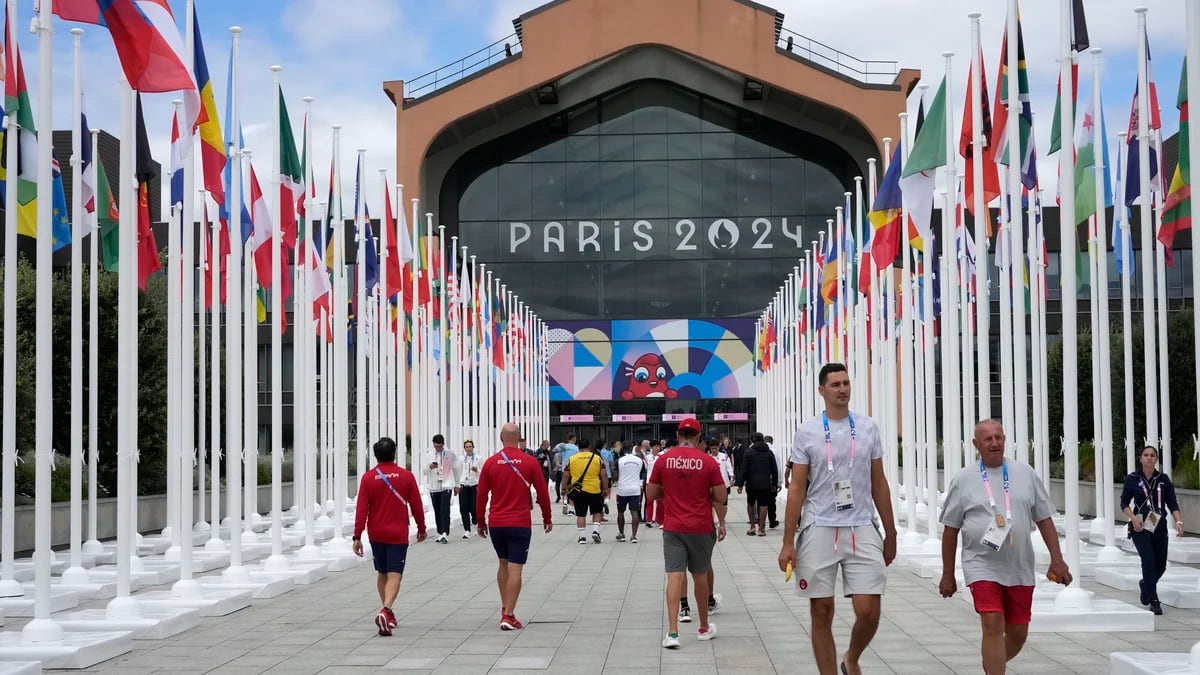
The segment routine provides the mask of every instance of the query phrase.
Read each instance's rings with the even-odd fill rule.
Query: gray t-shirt
[[[851,468],[851,436],[849,419],[829,420],[833,468],[833,472],[829,472],[824,427],[821,414],[798,426],[791,452],[792,464],[810,465],[809,479],[801,526],[811,523],[825,527],[853,527],[872,524],[876,511],[872,495],[871,465],[873,460],[883,458],[883,451],[878,427],[869,416],[852,413],[856,437],[855,457]],[[853,508],[837,511],[835,500],[835,482],[851,480]]]
[[[1005,505],[1001,468],[988,469],[989,484],[997,507],[993,511],[983,483],[978,460],[969,464],[955,475],[946,493],[941,519],[943,524],[960,530],[963,572],[967,586],[977,581],[992,581],[1004,586],[1035,586],[1035,556],[1031,538],[1036,523],[1052,516],[1055,510],[1048,493],[1033,469],[1024,462],[1008,459],[1007,464],[1009,474],[1012,511],[1012,535],[997,552],[981,541],[989,526],[995,522],[995,515],[1004,513]]]

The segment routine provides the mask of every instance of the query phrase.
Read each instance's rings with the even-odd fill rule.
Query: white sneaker
[[[464,532],[461,538],[464,540],[470,539],[471,535],[469,532]]]
[[[636,544],[638,543],[638,541],[637,537],[632,537],[629,541],[629,543]]]
[[[582,545],[587,543],[587,541],[585,537],[580,536],[577,543]]]
[[[701,629],[697,634],[697,641],[709,641],[715,638],[717,634],[717,629],[714,623],[710,622],[706,630]]]
[[[722,595],[718,593],[713,595],[712,599],[709,603],[708,610],[710,614],[717,612],[721,608],[722,604]]]
[[[667,633],[662,642],[662,647],[666,649],[680,649],[680,642],[678,637]]]
[[[677,621],[683,623],[691,623],[692,620],[689,608],[681,608],[678,614]]]

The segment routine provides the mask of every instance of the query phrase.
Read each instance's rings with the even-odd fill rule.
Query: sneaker
[[[622,533],[618,533],[615,538],[615,541],[619,542],[623,542],[626,541],[626,536]]]
[[[697,635],[697,641],[709,641],[716,637],[717,633],[717,628],[715,624],[710,622],[707,629],[703,627],[699,628]]]
[[[568,515],[568,507],[564,504],[562,508],[562,514],[564,515]]]
[[[637,544],[638,543],[638,539],[636,537],[632,537],[629,541],[629,543],[633,544]]]
[[[593,532],[592,535],[592,539],[595,544],[599,544],[602,542],[600,534],[597,532]]]
[[[441,536],[440,534],[438,541],[443,544],[447,544],[448,542],[448,538],[446,534],[442,534]]]
[[[771,529],[775,529],[778,527],[779,523],[778,521],[774,521],[770,522],[769,526]]]
[[[381,609],[375,617],[375,623],[377,627],[379,636],[392,636],[392,625],[388,614],[385,609]]]
[[[685,607],[681,607],[678,616],[678,621],[681,623],[691,623],[692,621],[690,612],[690,608]]]
[[[1149,602],[1149,608],[1154,615],[1162,616],[1163,612],[1160,602],[1157,600],[1153,600]]]
[[[470,538],[471,536],[469,532],[464,532],[461,538],[461,539],[466,540]]]
[[[662,642],[662,647],[666,649],[679,649],[680,645],[680,642],[677,634],[673,633],[668,633],[664,638]]]
[[[717,611],[721,608],[721,604],[722,598],[721,594],[715,594],[709,598],[708,603],[708,610],[710,614]]]
[[[397,625],[397,621],[393,611],[391,608],[384,608],[387,613],[389,626],[393,630]]]
[[[582,536],[580,536],[577,543],[581,545],[586,544],[586,538]]]
[[[509,631],[514,630],[520,630],[523,628],[523,624],[512,615],[507,615],[502,617],[500,624],[501,630]]]

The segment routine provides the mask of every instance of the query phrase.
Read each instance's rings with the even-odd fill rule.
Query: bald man
[[[484,463],[479,476],[477,503],[478,535],[483,538],[490,537],[498,559],[497,582],[502,605],[500,624],[501,630],[520,630],[524,626],[515,616],[515,609],[522,586],[522,569],[527,560],[531,541],[530,488],[535,489],[542,516],[544,533],[552,531],[551,507],[547,484],[537,460],[520,449],[521,432],[515,424],[507,423],[502,426],[500,434],[502,449]]]
[[[1055,509],[1045,488],[1033,469],[1026,463],[1005,457],[1005,434],[1001,424],[993,419],[985,419],[975,425],[973,443],[979,454],[978,462],[970,463],[954,476],[947,490],[941,517],[944,528],[942,540],[943,573],[939,583],[940,594],[948,599],[957,592],[955,562],[960,530],[962,534],[962,571],[981,622],[983,667],[991,675],[1005,674],[1007,663],[1020,652],[1027,638],[1035,581],[1035,555],[1031,540],[1031,532],[1036,526],[1051,555],[1047,578],[1062,584],[1070,584],[1072,576],[1061,554],[1058,537],[1052,519]]]

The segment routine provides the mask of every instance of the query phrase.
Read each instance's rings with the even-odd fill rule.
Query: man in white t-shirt
[[[828,363],[819,371],[819,393],[825,402],[824,412],[798,426],[791,453],[793,472],[787,500],[783,541],[777,564],[782,572],[794,567],[797,595],[810,599],[811,639],[818,670],[823,674],[860,675],[858,661],[877,631],[881,609],[881,597],[886,587],[886,568],[896,557],[896,535],[889,487],[884,474],[881,437],[876,423],[865,415],[850,413],[851,382],[844,364]],[[840,567],[844,594],[851,597],[856,618],[847,651],[843,653],[839,664],[832,630],[836,576]],[[877,510],[885,532],[882,537],[874,525]]]
[[[626,541],[624,530],[626,508],[631,513],[631,534],[630,543],[637,543],[637,534],[640,521],[644,486],[648,475],[645,461],[632,452],[633,446],[623,447],[615,466],[615,473],[618,517],[617,522],[619,532],[615,540],[619,542]]]

